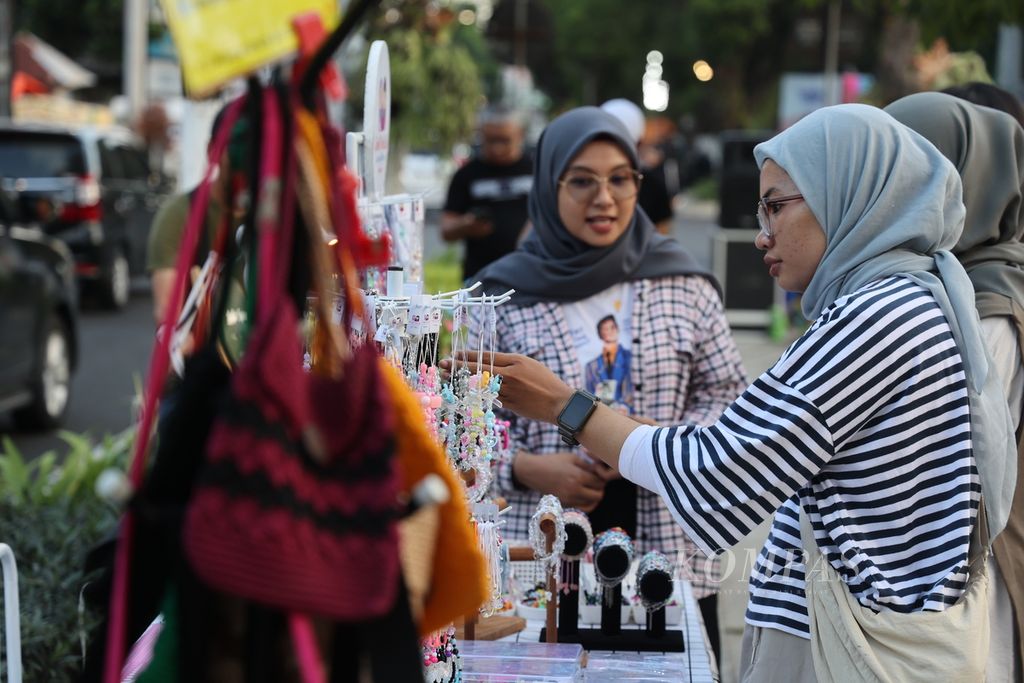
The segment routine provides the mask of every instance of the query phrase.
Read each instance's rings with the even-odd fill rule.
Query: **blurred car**
[[[71,377],[77,362],[78,341],[77,324],[77,290],[74,273],[74,258],[63,243],[45,234],[41,228],[18,224],[10,221],[11,207],[0,197],[0,411],[11,411],[17,426],[28,429],[46,429],[60,425],[69,404]]]
[[[0,177],[5,178],[3,188],[17,198],[19,219],[39,223],[47,234],[64,242],[75,257],[75,273],[82,284],[94,290],[103,306],[113,309],[121,309],[129,301],[132,271],[144,272],[146,245],[152,217],[170,188],[162,177],[150,171],[147,154],[139,139],[128,131],[118,128],[80,129],[6,122],[0,124]]]

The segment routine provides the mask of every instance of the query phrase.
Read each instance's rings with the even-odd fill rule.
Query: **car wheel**
[[[64,417],[69,403],[72,360],[71,355],[71,344],[66,326],[57,318],[51,318],[48,324],[42,342],[31,387],[32,399],[30,404],[14,412],[13,416],[19,427],[30,429],[48,429],[58,426]]]
[[[120,310],[126,306],[130,296],[131,276],[129,264],[123,250],[118,247],[114,247],[105,265],[99,285],[101,302],[106,309]]]

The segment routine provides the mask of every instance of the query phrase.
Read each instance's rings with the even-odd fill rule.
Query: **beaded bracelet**
[[[603,587],[611,588],[619,584],[627,575],[634,556],[634,547],[629,535],[619,527],[614,527],[597,535],[594,540],[594,565],[596,578]],[[625,562],[615,564],[623,564],[621,570],[612,574],[606,574],[602,572],[601,554],[615,552],[616,547],[625,555]]]
[[[636,579],[637,591],[645,608],[649,612],[655,611],[669,603],[673,592],[673,582],[674,566],[665,554],[656,549],[645,554],[639,562]]]
[[[575,509],[568,509],[564,515],[564,521],[566,529],[567,539],[567,547],[563,553],[563,559],[570,560],[578,560],[585,556],[588,550],[592,547],[594,539],[591,525],[588,517],[582,511]],[[578,544],[578,539],[573,539],[574,543],[569,543],[569,536],[574,534],[574,528],[578,528],[585,538],[585,542],[582,548],[576,553],[570,552],[575,549],[571,546]]]
[[[566,535],[562,506],[558,498],[550,494],[542,497],[536,510],[531,518],[529,526],[529,540],[536,559],[543,562],[551,569],[555,569],[564,550]],[[548,513],[554,514],[555,534],[552,550],[549,554],[546,548],[546,539],[540,528],[541,518]]]

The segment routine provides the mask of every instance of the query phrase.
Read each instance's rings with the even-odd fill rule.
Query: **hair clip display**
[[[603,587],[610,588],[620,584],[627,575],[634,556],[634,549],[632,541],[627,533],[619,527],[614,527],[597,535],[593,542],[594,552],[594,565],[596,578]]]
[[[529,537],[530,545],[534,552],[535,559],[543,562],[550,569],[557,568],[561,555],[564,551],[566,538],[565,524],[562,507],[558,498],[550,494],[542,497],[529,523]],[[546,547],[546,539],[541,527],[542,520],[549,514],[554,518],[555,531],[553,546],[549,553]]]
[[[667,605],[671,600],[674,589],[674,567],[671,561],[664,553],[655,550],[647,553],[642,557],[639,563],[636,578],[637,591],[646,610],[652,612]]]

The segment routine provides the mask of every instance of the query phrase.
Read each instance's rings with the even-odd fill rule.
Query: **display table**
[[[682,620],[678,626],[685,640],[685,653],[647,653],[595,650],[584,652],[577,646],[565,644],[547,645],[539,643],[540,630],[546,625],[543,619],[528,619],[525,630],[492,643],[462,642],[463,683],[509,683],[521,681],[532,683],[569,683],[625,681],[692,681],[702,683],[712,683],[720,680],[717,667],[709,651],[708,642],[698,606],[689,583],[682,580],[679,585],[683,600]],[[627,624],[622,626],[622,630],[643,629],[643,625]],[[513,644],[521,644],[523,648],[516,648]]]

